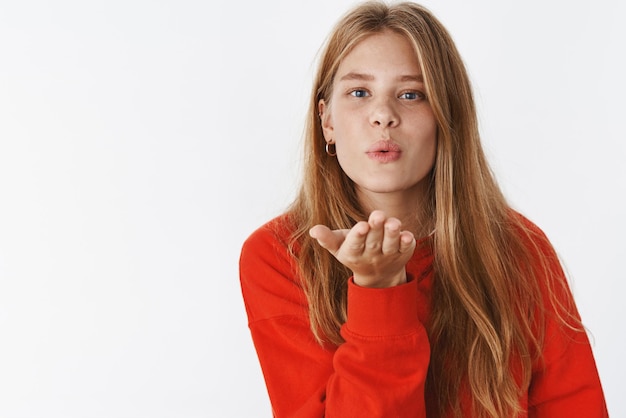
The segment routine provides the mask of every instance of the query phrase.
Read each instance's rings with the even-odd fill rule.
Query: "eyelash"
[[[414,98],[404,98],[406,100],[411,101],[424,100],[426,97],[424,93],[417,91],[408,91],[400,94],[398,98],[402,98],[406,95],[414,95]],[[350,95],[356,98],[360,98],[369,97],[370,93],[364,89],[359,88],[355,89],[349,91],[349,95]]]
[[[400,95],[400,97],[407,95],[414,95],[415,97],[411,99],[406,98],[408,99],[406,100],[421,100],[425,99],[425,95],[423,93],[416,91],[408,91],[410,92],[405,92]]]
[[[368,92],[364,89],[354,89],[350,91],[349,94],[354,97],[360,98],[369,96],[369,92]],[[363,95],[357,95],[357,93],[366,93]]]

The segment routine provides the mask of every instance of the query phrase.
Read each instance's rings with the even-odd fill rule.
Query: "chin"
[[[385,194],[386,193],[397,193],[406,192],[415,188],[405,185],[397,185],[391,184],[388,182],[383,183],[373,184],[358,186],[361,190],[373,193]]]
[[[416,194],[423,194],[428,186],[429,181],[426,177],[419,181],[411,182],[402,181],[398,180],[394,181],[383,177],[375,181],[356,183],[357,188],[366,193],[385,194],[395,194],[399,193]]]

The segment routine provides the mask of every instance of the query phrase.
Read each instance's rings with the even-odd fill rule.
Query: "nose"
[[[370,123],[374,126],[385,128],[396,127],[400,122],[398,113],[395,110],[393,105],[388,98],[382,98],[376,102],[372,110],[370,118]]]

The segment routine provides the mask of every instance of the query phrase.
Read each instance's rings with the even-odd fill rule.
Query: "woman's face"
[[[423,197],[435,159],[437,126],[431,107],[425,96],[425,87],[418,59],[410,42],[402,35],[388,31],[369,36],[358,43],[339,65],[333,84],[332,93],[329,102],[319,101],[319,108],[325,140],[335,142],[338,161],[344,172],[355,184],[361,201],[380,201],[380,198],[395,196],[405,200],[419,199]]]

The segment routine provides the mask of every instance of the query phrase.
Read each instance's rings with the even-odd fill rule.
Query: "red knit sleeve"
[[[346,342],[338,346],[321,346],[315,340],[309,327],[306,300],[295,274],[295,268],[281,240],[267,226],[255,232],[243,246],[240,262],[240,279],[251,332],[263,372],[275,417],[331,418],[370,417],[425,417],[424,387],[429,361],[429,344],[425,330],[417,317],[418,290],[416,281],[388,289],[371,289],[358,287],[351,281],[348,286],[348,319],[340,331]]]
[[[528,221],[524,219],[540,254],[548,263],[548,269],[554,277],[551,285],[543,287],[546,312],[545,339],[541,359],[535,364],[528,395],[528,416],[535,418],[568,417],[603,418],[608,417],[604,396],[589,340],[584,330],[580,329],[580,318],[557,255],[546,237],[540,229]],[[567,312],[572,316],[568,320],[565,316]]]

